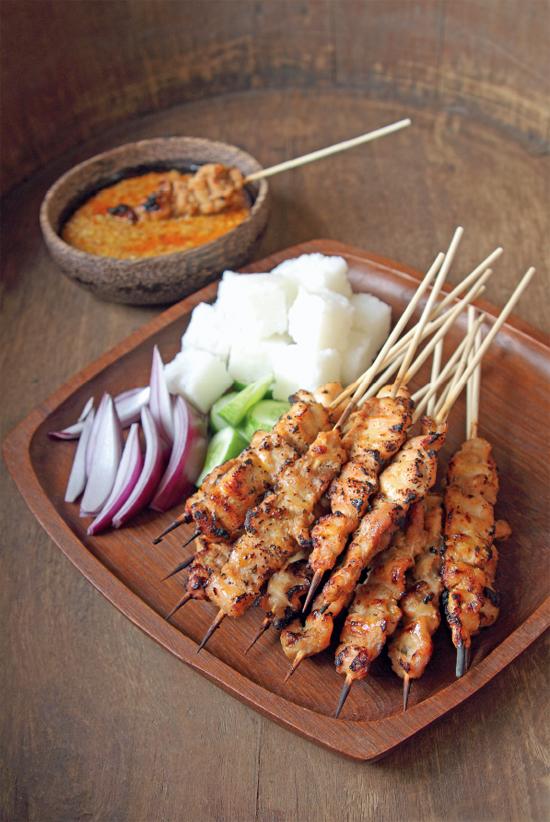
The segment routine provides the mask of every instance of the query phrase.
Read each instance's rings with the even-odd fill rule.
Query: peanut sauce
[[[150,196],[167,177],[184,179],[191,176],[173,170],[167,173],[152,172],[142,175],[125,179],[96,193],[73,213],[63,228],[61,236],[64,241],[80,250],[102,256],[129,259],[138,259],[164,255],[193,248],[216,239],[239,225],[250,211],[245,194],[241,192],[238,202],[217,213],[133,223],[116,217],[108,211],[123,205],[135,209]]]

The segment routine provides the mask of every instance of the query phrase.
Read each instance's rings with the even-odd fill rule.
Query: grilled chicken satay
[[[265,593],[257,600],[257,604],[262,608],[266,615],[259,629],[245,652],[249,651],[266,630],[272,625],[276,630],[280,630],[300,612],[304,599],[308,592],[313,575],[307,561],[308,551],[301,548],[297,553],[290,558],[283,567],[270,578]]]
[[[113,217],[134,223],[166,220],[218,213],[232,206],[242,206],[246,203],[243,194],[244,178],[238,167],[229,167],[215,163],[208,163],[201,166],[195,174],[181,174],[175,170],[167,172],[164,178],[159,181],[157,189],[150,194],[144,202],[134,208],[122,203],[108,210]]]
[[[425,546],[428,538],[424,526],[424,508],[421,500],[411,506],[405,527],[396,532],[391,546],[377,556],[365,582],[358,585],[340,636],[340,643],[336,651],[335,663],[337,672],[345,675],[346,679],[336,714],[338,716],[353,682],[366,676],[373,660],[377,658],[386,642],[396,628],[402,614],[398,602],[405,593],[405,573],[413,566],[415,558]]]
[[[406,387],[401,387],[393,399],[393,386],[386,386],[374,397],[366,401],[360,409],[353,414],[345,428],[343,443],[349,458],[338,477],[332,481],[328,494],[331,504],[331,511],[316,524],[311,533],[313,549],[308,562],[315,573],[304,608],[308,604],[324,573],[332,569],[346,545],[348,538],[357,528],[366,511],[371,497],[378,490],[378,476],[385,464],[402,446],[411,423],[412,402]]]
[[[497,469],[491,453],[491,445],[484,439],[473,437],[465,442],[453,456],[448,465],[444,498],[445,512],[445,546],[442,578],[446,591],[444,597],[447,620],[451,629],[453,643],[459,652],[457,659],[457,676],[464,672],[464,662],[473,637],[483,628],[493,624],[498,616],[501,596],[493,589],[499,555],[493,543],[497,530],[493,514],[498,492]],[[510,534],[507,524],[501,521],[498,525],[498,536],[502,538]]]
[[[423,498],[435,482],[437,470],[437,456],[446,436],[447,424],[423,417],[421,434],[410,438],[380,475],[379,480],[379,489],[345,553],[340,565],[332,574],[315,600],[304,626],[297,620],[284,629],[281,635],[283,651],[293,662],[290,674],[294,671],[303,658],[320,652],[327,648],[330,642],[335,617],[347,606],[362,573],[370,564],[373,558],[390,544],[394,534],[412,504]]]
[[[422,551],[416,559],[414,567],[407,575],[405,595],[399,601],[399,607],[402,612],[402,621],[393,635],[388,648],[388,654],[396,674],[404,680],[403,701],[405,711],[407,704],[410,681],[422,675],[431,657],[433,649],[432,637],[440,624],[439,600],[444,587],[441,576],[443,545],[443,503],[442,496],[438,494],[429,494],[424,498],[426,543]]]
[[[225,463],[212,471],[205,479],[199,490],[186,501],[183,514],[170,524],[154,542],[159,542],[165,535],[180,525],[194,521],[197,535],[200,533],[211,541],[231,542],[238,536],[248,510],[254,507],[262,496],[273,487],[277,476],[283,468],[305,453],[320,431],[328,431],[332,425],[331,415],[323,402],[329,403],[334,391],[332,385],[323,392],[323,388],[318,390],[319,402],[311,392],[300,391],[291,398],[293,403],[288,413],[283,415],[270,432],[257,431],[250,445],[236,458]]]
[[[346,459],[346,453],[342,445],[339,429],[336,427],[327,432],[321,432],[305,454],[289,466],[280,474],[275,491],[267,495],[262,502],[247,514],[245,525],[245,534],[236,542],[227,562],[219,573],[212,575],[206,587],[207,597],[219,606],[221,615],[239,616],[257,599],[264,584],[302,546],[308,547],[309,531],[315,515],[316,505],[332,480],[339,472]]]
[[[186,584],[186,592],[166,617],[167,620],[191,599],[207,600],[205,589],[211,575],[221,569],[227,560],[232,548],[232,544],[220,542],[213,543],[200,535],[197,539],[198,549],[189,565],[189,569]]]

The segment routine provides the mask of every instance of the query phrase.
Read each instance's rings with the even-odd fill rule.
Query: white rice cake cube
[[[200,303],[193,310],[188,327],[182,338],[182,350],[193,348],[207,351],[226,362],[229,356],[230,344],[228,324],[226,316],[214,306],[207,303]]]
[[[385,303],[372,294],[367,294],[359,293],[352,296],[350,302],[355,307],[355,312],[353,326],[353,330],[362,331],[372,339],[377,353],[383,345],[389,335],[391,326],[391,306]]]
[[[287,288],[291,298],[290,306],[296,297],[300,286],[310,293],[318,293],[327,290],[340,294],[348,298],[352,296],[352,290],[347,276],[348,266],[344,258],[336,255],[324,255],[320,253],[306,254],[285,261],[270,272],[287,280]]]
[[[284,283],[278,278],[274,278],[269,274],[237,274],[227,271],[223,275],[218,291],[217,310],[222,311],[233,324],[254,338],[267,338],[277,334],[284,334],[287,329],[287,301]]]
[[[241,383],[250,384],[264,376],[273,370],[273,362],[276,351],[286,347],[293,342],[289,335],[275,335],[269,338],[252,340],[248,335],[241,334],[233,339],[231,347],[228,365],[228,371],[233,380]]]
[[[354,309],[350,301],[343,295],[328,291],[313,294],[300,287],[297,298],[289,311],[288,319],[289,333],[297,344],[316,349],[335,349],[341,351],[345,351],[348,345],[348,339],[354,316]]]
[[[373,339],[361,331],[352,330],[349,335],[348,350],[342,354],[342,384],[345,386],[349,385],[363,375],[373,362],[378,351]]]
[[[341,353],[334,349],[317,350],[301,345],[291,345],[279,350],[274,357],[273,369],[274,373],[274,382],[273,395],[274,399],[286,400],[299,389],[312,391],[324,384],[330,382],[340,382],[341,366]]]
[[[182,351],[169,363],[164,367],[164,372],[169,391],[173,394],[180,394],[202,412],[207,413],[215,401],[232,385],[233,381],[227,370],[226,364],[221,359],[206,351],[199,349],[186,348]]]

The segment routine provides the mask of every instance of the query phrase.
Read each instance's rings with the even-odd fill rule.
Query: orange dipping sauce
[[[167,178],[167,173],[151,172],[143,175],[124,179],[113,185],[102,189],[74,212],[62,228],[61,237],[64,241],[82,251],[102,256],[127,259],[138,259],[158,256],[187,250],[211,241],[233,229],[245,219],[249,211],[246,195],[242,193],[241,203],[230,206],[218,213],[132,223],[114,217],[108,210],[122,204],[135,208],[146,200],[158,187],[160,182]],[[168,173],[172,177],[180,173],[173,170]]]

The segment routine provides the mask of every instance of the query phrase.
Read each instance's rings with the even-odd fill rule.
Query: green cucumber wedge
[[[223,428],[214,435],[210,441],[208,447],[204,467],[196,483],[199,488],[205,478],[214,468],[239,455],[248,444],[240,432],[228,426]]]
[[[227,423],[219,414],[220,410],[223,408],[238,395],[237,390],[223,395],[214,403],[210,411],[210,425],[213,431],[216,432],[220,431],[222,428],[227,427]]]
[[[219,410],[218,415],[229,425],[235,427],[242,421],[251,407],[264,398],[273,381],[273,374],[269,373],[264,377],[248,386],[241,391]]]
[[[250,441],[257,430],[271,431],[282,415],[288,412],[290,408],[290,404],[288,402],[264,399],[254,405],[249,411],[245,419],[245,435]]]

